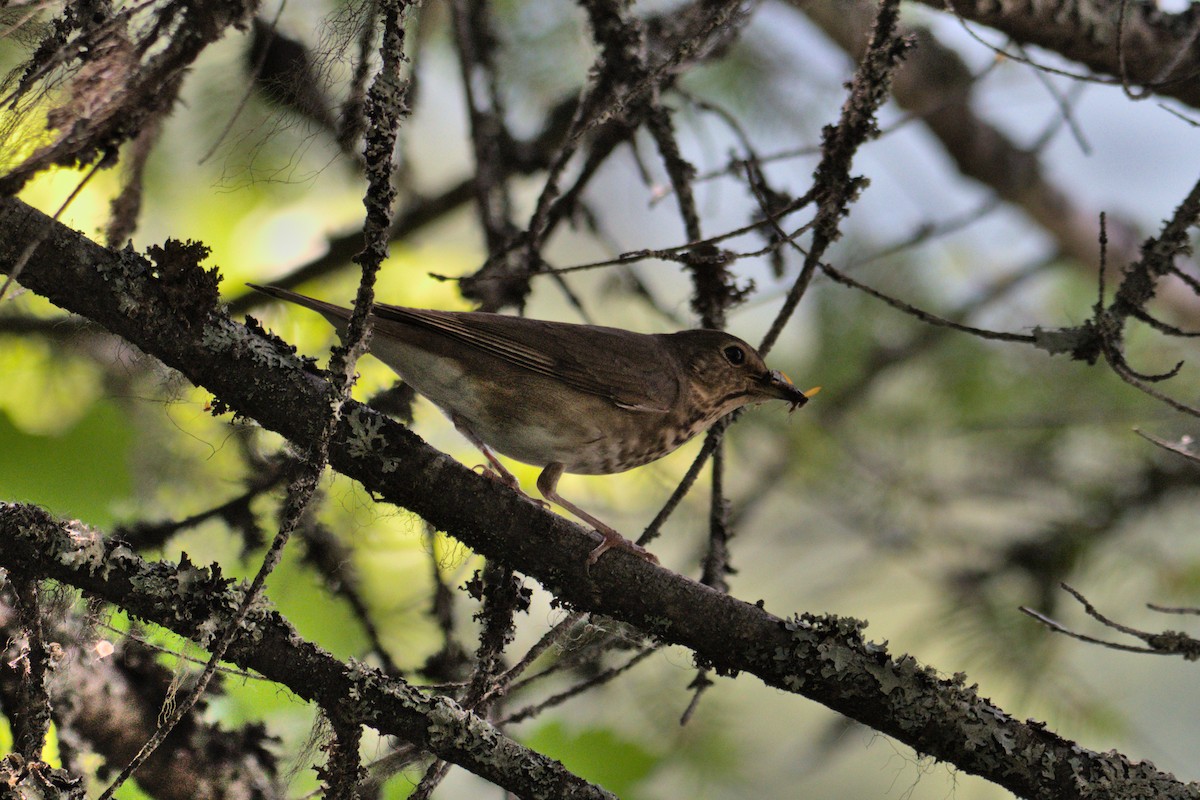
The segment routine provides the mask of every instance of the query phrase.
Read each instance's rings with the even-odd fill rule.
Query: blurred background
[[[1036,719],[1090,750],[1115,750],[1200,781],[1194,663],[1111,651],[1054,634],[1018,610],[1026,605],[1076,630],[1114,639],[1058,586],[1064,580],[1119,622],[1149,631],[1187,626],[1144,605],[1196,606],[1200,588],[1197,466],[1137,436],[1135,429],[1175,442],[1195,432],[1195,420],[1140,392],[1104,366],[931,325],[818,273],[767,360],[820,395],[796,414],[772,405],[744,413],[725,438],[724,484],[733,532],[729,592],[778,614],[831,613],[869,620],[866,635],[949,675],[961,672],[1012,717]],[[1170,216],[1200,174],[1194,110],[1165,97],[1134,101],[1120,88],[1038,68],[1084,69],[1051,52],[1016,47],[1001,33],[923,6],[904,5],[903,23],[923,33],[909,65],[933,53],[945,60],[880,110],[881,135],[858,151],[852,172],[869,178],[824,262],[914,307],[979,328],[1020,333],[1079,324],[1092,316],[1098,293],[1099,213],[1109,218],[1108,289],[1138,245]],[[145,156],[136,226],[120,233],[139,250],[169,237],[206,243],[226,300],[324,364],[333,334],[315,314],[249,296],[244,282],[294,281],[301,292],[349,305],[359,272],[338,248],[359,234],[364,178],[320,112],[344,100],[361,8],[309,0],[261,7],[257,23],[203,51]],[[249,421],[210,414],[211,395],[96,327],[80,324],[32,293],[11,292],[0,303],[0,494],[132,539],[147,557],[221,564],[227,575],[253,575],[282,493],[277,485],[252,489],[285,444]],[[997,798],[1008,792],[947,767],[803,698],[767,688],[752,677],[716,678],[682,726],[697,671],[688,651],[666,647],[619,675],[506,729],[624,798]],[[835,24],[873,15],[860,3],[753,3],[726,49],[684,69],[665,95],[707,236],[734,231],[762,215],[738,162],[756,156],[769,186],[794,198],[810,188],[824,127],[837,121],[856,62]],[[311,540],[292,544],[266,595],[303,635],[343,658],[387,655],[417,683],[448,679],[434,664],[474,647],[476,601],[461,589],[483,561],[404,510],[375,503],[357,484],[328,472],[314,523],[345,561],[332,573]],[[399,209],[426,209],[477,171],[454,5],[433,2],[409,14],[411,111],[400,132]],[[493,67],[466,80],[474,94],[496,91],[509,131],[525,142],[547,129],[550,112],[581,93],[597,53],[584,11],[569,3],[502,2],[489,6]],[[689,242],[655,141],[641,132],[598,165],[569,224],[558,225],[540,252],[547,265],[562,269]],[[691,275],[671,260],[650,259],[530,279],[521,311],[529,316],[658,332],[699,326]],[[439,210],[394,243],[376,291],[382,302],[447,309],[474,308],[454,278],[476,275],[490,251],[470,195]],[[314,709],[259,679],[229,677],[203,713],[226,728],[262,722],[297,798],[318,786],[304,747],[313,735]],[[561,492],[632,538],[654,517],[700,450],[698,440],[660,462],[619,476],[563,478]],[[603,619],[576,625],[533,669],[550,673],[511,696],[499,715],[515,713],[628,662],[645,642]],[[744,301],[728,309],[727,328],[757,345],[798,276],[803,256],[785,249],[730,265]],[[651,548],[668,568],[697,577],[708,545],[709,483],[702,477]],[[1160,390],[1186,403],[1198,398],[1193,340],[1133,326],[1126,337],[1128,363],[1150,374],[1186,363]],[[110,202],[130,183],[128,153],[121,166],[95,174],[62,213],[62,221],[101,241],[112,237]],[[930,116],[955,103],[1002,142],[972,165]],[[0,50],[9,69],[22,65],[55,7],[11,6]],[[416,400],[414,431],[470,466],[480,458],[430,403]],[[518,619],[512,662],[566,616],[531,579],[532,608]],[[74,192],[86,170],[52,169],[28,181],[19,197],[51,214]],[[1200,301],[1181,281],[1163,281],[1154,311],[1173,325],[1195,330]],[[544,168],[504,177],[511,220],[527,223],[545,183]],[[4,167],[12,168],[42,131],[34,105],[6,120]],[[160,631],[132,628],[169,672],[187,668],[188,645]],[[436,798],[501,796],[477,777],[452,769]],[[367,356],[354,395],[369,400],[393,385],[393,373]],[[415,763],[383,784],[381,797],[406,798],[424,771]],[[224,515],[173,525],[245,494],[241,527]],[[628,12],[664,26],[677,7],[646,2]],[[720,244],[747,254],[767,241],[754,231]],[[116,613],[94,635],[115,639],[132,626]],[[307,73],[270,47],[303,46]],[[367,762],[389,753],[387,741],[367,739]],[[529,491],[537,470],[508,462]],[[1024,52],[1036,65],[997,54]]]

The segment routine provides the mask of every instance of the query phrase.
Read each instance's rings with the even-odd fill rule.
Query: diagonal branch
[[[789,620],[619,552],[586,570],[585,559],[595,543],[584,528],[554,515],[430,448],[400,425],[355,402],[350,402],[330,445],[330,464],[383,500],[409,508],[485,556],[534,577],[563,602],[578,609],[602,613],[694,651],[699,662],[722,674],[749,672],[771,685],[809,698],[926,753],[1030,798],[1200,797],[1200,787],[1185,785],[1143,761],[1136,763],[1118,753],[1098,754],[1053,734],[1040,724],[1018,721],[981,696],[960,676],[945,680],[907,656],[891,657],[884,646],[863,639],[861,621],[805,614]],[[86,315],[217,394],[219,402],[304,446],[318,435],[326,401],[326,382],[255,326],[242,326],[173,284],[180,277],[157,273],[140,255],[110,252],[14,199],[0,199],[0,271],[6,271],[31,235],[50,227],[44,241],[29,260],[21,282],[58,305]],[[91,574],[78,556],[56,550],[37,558],[42,573],[95,592],[103,589],[103,574]],[[0,524],[0,561],[12,558],[19,547],[41,552],[20,533],[30,524]],[[382,719],[393,709],[421,732],[426,724],[389,693],[386,707],[378,710]],[[331,679],[340,676],[335,702],[345,696],[344,674],[324,666]],[[279,675],[279,664],[264,664]]]
[[[1200,107],[1200,84],[1195,80],[1200,71],[1200,51],[1195,46],[1200,17],[1194,4],[1178,14],[1161,10],[1156,3],[1095,0],[921,0],[940,11],[951,11],[961,18],[993,28],[1021,44],[1038,46],[1059,54],[1127,87],[1134,85],[1147,87],[1159,96],[1173,98],[1193,107]]]
[[[343,663],[311,642],[306,641],[276,612],[259,603],[243,620],[243,634],[226,651],[230,661],[284,685],[301,697],[339,713],[339,724],[368,724],[385,734],[400,736],[523,797],[562,798],[612,798],[610,794],[569,773],[559,763],[522,746],[448,699],[428,695],[400,680],[387,678],[379,671],[355,662]],[[212,645],[214,633],[228,625],[243,592],[217,572],[188,563],[146,562],[121,543],[76,523],[61,523],[37,507],[0,502],[0,565],[15,573],[49,578],[75,587],[207,647]]]

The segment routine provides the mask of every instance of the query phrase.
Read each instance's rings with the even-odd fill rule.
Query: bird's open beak
[[[821,387],[814,387],[806,391],[799,390],[785,374],[773,369],[760,379],[760,392],[764,399],[780,399],[791,403],[791,411],[806,404],[808,399],[819,392]]]

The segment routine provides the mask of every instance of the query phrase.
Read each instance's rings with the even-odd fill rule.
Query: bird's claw
[[[479,464],[474,466],[473,470],[477,471],[483,476],[500,483],[509,488],[524,498],[545,510],[552,508],[550,503],[542,499],[533,497],[524,492],[514,475],[497,472],[490,464]]]
[[[494,469],[490,464],[478,464],[473,467],[473,471],[478,471],[482,476],[487,477],[504,485],[522,494],[519,483],[515,477],[511,473],[503,474]]]
[[[654,565],[659,565],[660,563],[657,557],[649,551],[639,545],[619,534],[597,531],[603,538],[602,543],[592,550],[587,559],[586,563],[587,567],[595,564],[602,555],[611,549],[621,549],[626,550]]]

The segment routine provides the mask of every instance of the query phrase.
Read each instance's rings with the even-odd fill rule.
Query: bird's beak
[[[815,387],[806,391],[799,390],[785,374],[776,370],[771,370],[759,379],[758,392],[763,399],[780,399],[790,403],[793,410],[806,404],[808,399],[819,392],[821,387]]]

